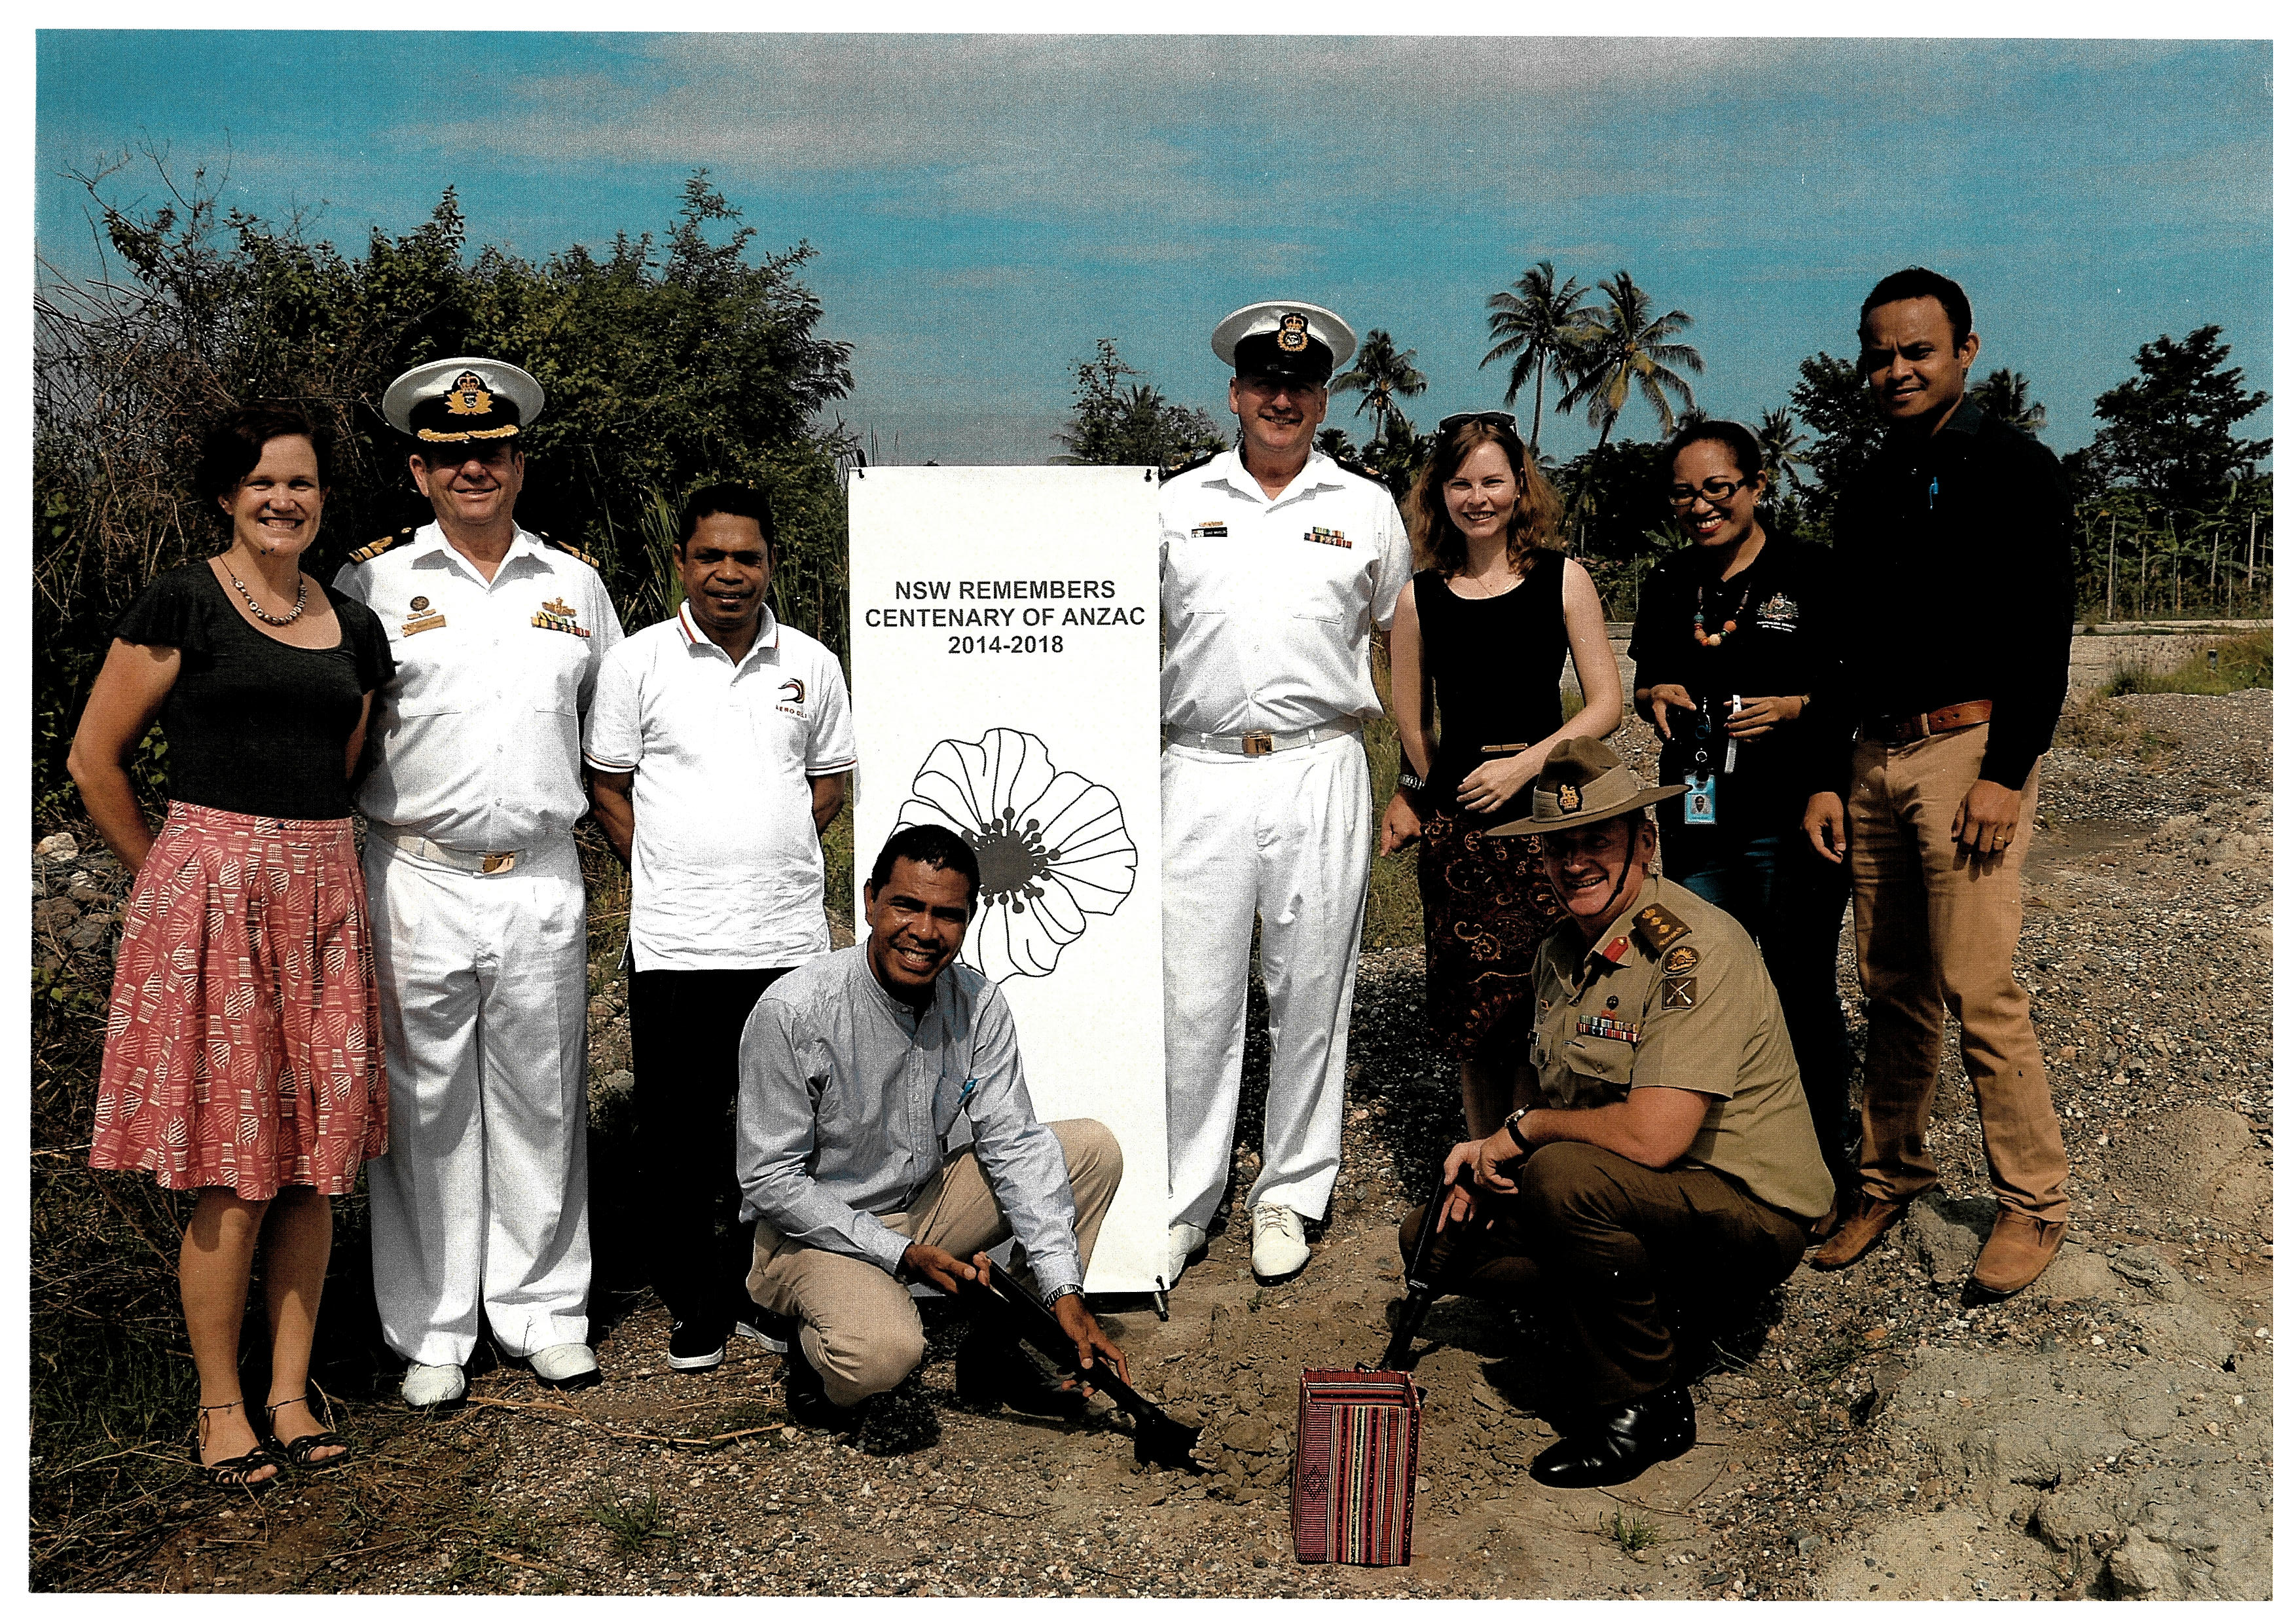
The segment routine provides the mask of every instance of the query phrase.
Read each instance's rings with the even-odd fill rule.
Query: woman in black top
[[[1660,782],[1690,784],[1689,792],[1659,806],[1665,874],[1732,914],[1759,943],[1790,1030],[1814,1123],[1839,1190],[1855,1190],[1855,1165],[1847,1144],[1849,1046],[1836,983],[1836,954],[1847,893],[1847,873],[1816,859],[1799,829],[1808,785],[1799,723],[1807,698],[1840,661],[1833,557],[1822,548],[1767,534],[1758,511],[1767,490],[1757,439],[1742,424],[1710,419],[1680,431],[1663,461],[1676,523],[1692,545],[1663,561],[1644,585],[1629,653],[1636,665],[1635,707],[1661,734]]]
[[[372,694],[393,670],[382,627],[368,610],[301,573],[299,559],[318,531],[327,481],[322,443],[299,412],[255,408],[231,413],[206,438],[200,481],[232,524],[231,545],[218,556],[160,574],[122,618],[75,735],[69,766],[98,833],[135,877],[118,953],[90,1165],[152,1171],[165,1187],[197,1191],[179,1261],[180,1290],[201,1391],[193,1454],[212,1482],[252,1489],[277,1478],[272,1447],[299,1468],[338,1464],[347,1447],[310,1408],[307,1370],[332,1236],[331,1196],[350,1193],[365,1160],[384,1150],[389,1095],[364,886],[351,836],[348,777],[359,753]],[[238,1341],[258,1239],[272,1332],[270,1395],[260,1424],[250,1415],[238,1382]],[[168,737],[168,816],[155,839],[139,807],[124,764],[156,718]]]
[[[1536,836],[1489,837],[1484,831],[1528,813],[1530,782],[1562,738],[1608,734],[1621,720],[1621,682],[1608,643],[1600,597],[1584,567],[1562,554],[1557,497],[1529,461],[1511,414],[1484,412],[1443,419],[1433,454],[1406,504],[1419,571],[1400,593],[1390,639],[1394,706],[1405,768],[1382,822],[1381,852],[1390,853],[1423,838],[1419,871],[1425,927],[1429,1022],[1438,1042],[1461,1062],[1463,1101],[1471,1134],[1487,1137],[1516,1104],[1530,1103],[1533,1082],[1525,1051],[1536,944],[1561,914],[1544,876]],[[1575,662],[1586,705],[1566,723],[1558,683],[1566,649]]]

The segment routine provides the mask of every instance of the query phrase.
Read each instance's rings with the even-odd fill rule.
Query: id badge
[[[1716,790],[1711,774],[1702,779],[1693,774],[1686,778],[1687,792],[1684,798],[1684,822],[1685,825],[1711,826],[1716,824]]]

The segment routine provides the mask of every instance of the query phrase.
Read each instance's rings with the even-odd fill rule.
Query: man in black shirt
[[[1965,378],[1980,348],[1964,292],[1939,274],[1915,267],[1882,279],[1861,308],[1861,365],[1891,432],[1845,496],[1839,521],[1846,613],[1861,629],[1845,643],[1841,678],[1817,696],[1811,742],[1824,742],[1803,825],[1822,856],[1850,864],[1861,981],[1871,1003],[1859,1203],[1811,1261],[1816,1268],[1842,1268],[1864,1255],[1938,1175],[1923,1140],[1936,1086],[1946,1008],[1957,1015],[1999,1211],[1971,1279],[1980,1291],[2004,1295],[2030,1284],[2057,1252],[2069,1214],[2066,1156],[2024,990],[2012,964],[2021,914],[2018,879],[2038,801],[2038,759],[2047,748],[2065,697],[2071,625],[2071,501],[2067,481],[2049,450],[1965,398]]]

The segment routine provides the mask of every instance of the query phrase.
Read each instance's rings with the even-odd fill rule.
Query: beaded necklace
[[[1710,634],[1707,632],[1704,608],[1705,587],[1702,583],[1698,587],[1698,603],[1693,615],[1693,634],[1695,642],[1702,647],[1718,647],[1727,636],[1738,629],[1738,617],[1743,614],[1750,598],[1752,583],[1749,580],[1740,593],[1737,604],[1722,622],[1719,629]]]

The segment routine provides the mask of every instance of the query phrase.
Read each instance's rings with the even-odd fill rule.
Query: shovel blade
[[[1201,1472],[1203,1468],[1193,1456],[1202,1429],[1185,1426],[1160,1414],[1136,1416],[1135,1454],[1136,1461],[1143,1464],[1158,1464],[1194,1472]]]

